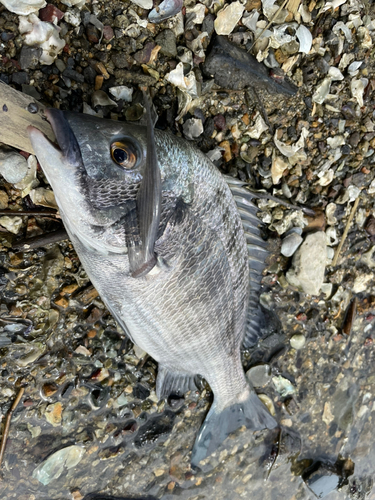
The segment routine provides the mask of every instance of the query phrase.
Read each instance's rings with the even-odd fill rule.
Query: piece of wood
[[[36,101],[34,98],[16,90],[0,81],[0,142],[7,145],[32,154],[35,154],[27,133],[27,126],[32,125],[39,129],[52,141],[56,140],[50,125],[43,117],[44,105]],[[34,114],[28,110],[30,104],[38,111]]]

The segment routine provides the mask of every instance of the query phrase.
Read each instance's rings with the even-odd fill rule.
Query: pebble
[[[83,83],[84,81],[84,76],[73,69],[67,68],[63,71],[63,76],[70,79],[80,83]]]
[[[17,216],[4,216],[0,217],[0,225],[6,229],[10,232],[17,235],[22,226],[23,222],[22,218]]]
[[[12,83],[20,85],[27,84],[29,83],[29,75],[25,72],[16,72],[15,74],[14,72],[11,78]]]
[[[287,257],[291,257],[296,251],[297,249],[301,244],[303,240],[302,236],[294,232],[293,232],[285,236],[285,237],[282,242],[281,249],[281,254]]]
[[[305,344],[306,340],[305,336],[301,334],[296,334],[298,335],[294,335],[290,340],[290,343],[291,347],[297,350],[301,349]]]
[[[274,385],[277,392],[283,397],[294,394],[296,391],[295,387],[293,386],[289,380],[284,377],[280,376],[272,377],[272,381]]]
[[[77,445],[72,445],[57,451],[51,455],[34,470],[32,476],[44,485],[48,485],[51,482],[59,478],[64,471],[64,469],[70,469],[78,465],[78,464],[82,459],[85,452],[85,449]]]
[[[19,60],[20,65],[22,69],[35,69],[38,63],[43,50],[41,47],[29,47],[24,45],[21,50]]]
[[[268,69],[253,56],[245,50],[240,48],[228,41],[226,37],[220,36],[216,36],[212,43],[210,50],[203,65],[203,70],[206,75],[210,77],[214,77],[216,84],[224,88],[235,90],[241,90],[247,86],[265,89],[274,93],[283,93],[289,95],[294,95],[297,89],[285,79],[280,84],[269,76]]]
[[[173,31],[169,29],[166,29],[159,33],[155,39],[155,41],[160,47],[160,53],[168,57],[172,58],[177,56],[176,37]]]
[[[271,372],[269,364],[261,364],[252,367],[246,372],[246,376],[254,387],[263,387],[269,383],[271,379]]]
[[[8,196],[6,192],[2,190],[0,190],[0,210],[3,210],[8,208],[8,204],[9,200]]]
[[[8,183],[14,184],[20,182],[26,175],[28,168],[27,162],[25,158],[21,155],[15,152],[11,151],[0,150],[0,173],[5,179]]]
[[[325,232],[319,231],[307,235],[304,242],[297,250],[293,257],[292,266],[290,270],[286,273],[286,279],[291,285],[301,289],[306,293],[312,295],[318,295],[324,280],[325,270],[327,261],[326,240]]]
[[[63,12],[55,6],[51,4],[47,4],[46,7],[42,8],[39,12],[39,19],[43,21],[48,22],[56,23],[62,19],[64,15],[64,12]]]
[[[183,131],[185,136],[188,140],[192,140],[198,137],[202,134],[204,130],[203,127],[202,120],[197,118],[191,118],[187,120],[186,120],[184,124],[183,125]]]

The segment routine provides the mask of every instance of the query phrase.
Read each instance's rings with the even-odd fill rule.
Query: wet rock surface
[[[150,15],[151,3],[120,2],[68,0],[50,3],[38,12],[45,2],[3,1],[3,5],[28,5],[42,23],[58,23],[51,32],[60,47],[53,51],[47,28],[35,42],[20,33],[20,17],[0,6],[0,79],[42,100],[45,105],[117,119],[139,120],[144,112],[138,84],[149,85],[158,116],[157,127],[179,135],[187,135],[225,173],[247,182],[252,189],[275,196],[285,204],[267,198],[256,201],[271,255],[264,275],[260,301],[268,315],[263,338],[243,355],[244,368],[260,397],[281,425],[281,431],[254,434],[240,429],[194,471],[190,466],[192,444],[213,398],[204,380],[197,380],[199,390],[182,397],[158,401],[155,393],[156,363],[124,337],[85,274],[69,240],[16,251],[15,244],[56,231],[62,227],[49,186],[34,157],[29,156],[18,179],[7,176],[15,173],[8,162],[0,177],[0,210],[23,211],[19,215],[0,214],[0,411],[2,422],[22,386],[26,392],[13,415],[1,472],[0,495],[4,500],[61,500],[147,498],[199,500],[312,498],[319,483],[318,471],[326,479],[323,492],[333,500],[375,499],[374,482],[375,459],[374,432],[375,392],[374,333],[375,315],[374,246],[375,194],[374,57],[375,13],[372,2],[300,2],[297,12],[279,11],[277,22],[266,27],[280,6],[272,2],[234,2],[239,21],[227,18],[227,4],[167,1]],[[285,241],[294,233],[305,241],[319,237],[319,251],[305,253],[302,282],[290,284],[287,278],[304,243],[296,250],[297,239],[285,252]],[[220,72],[224,55],[215,49],[215,33],[222,28],[228,33],[231,54],[225,54],[229,69],[237,68],[236,73]],[[282,88],[285,73],[298,91],[292,95],[270,94],[261,83]],[[148,22],[163,14],[177,14],[161,23]],[[253,58],[238,70],[238,58],[248,59]],[[40,22],[30,19],[30,34]],[[216,59],[214,70],[206,71],[211,59]],[[313,209],[308,215],[295,206]],[[341,250],[333,263],[340,242]]]

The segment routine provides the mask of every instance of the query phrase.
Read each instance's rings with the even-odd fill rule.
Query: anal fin
[[[165,367],[159,364],[158,373],[156,383],[156,394],[159,399],[165,398],[172,394],[182,396],[190,390],[196,390],[196,386],[194,382],[194,376],[181,372],[176,371],[172,371]]]

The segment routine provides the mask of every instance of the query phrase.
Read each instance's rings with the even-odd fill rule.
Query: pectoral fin
[[[141,277],[149,273],[156,263],[157,259],[154,250],[160,220],[161,208],[161,177],[158,163],[154,133],[154,128],[152,122],[149,98],[143,90],[147,120],[147,152],[146,163],[142,181],[137,196],[137,209],[139,232],[139,237],[135,239],[133,243],[128,244],[128,250],[130,266],[130,272],[133,277]]]

